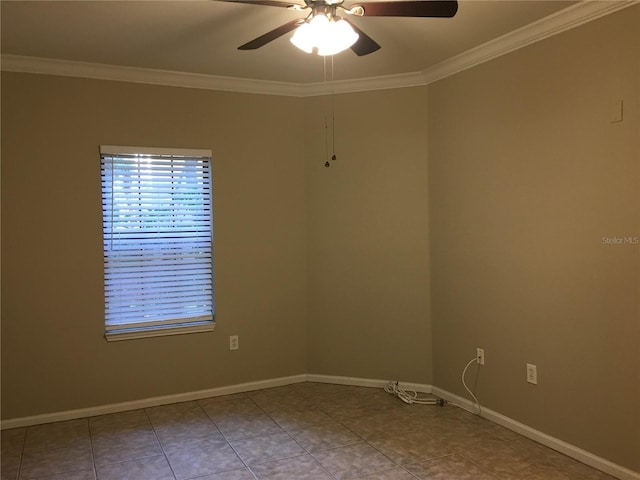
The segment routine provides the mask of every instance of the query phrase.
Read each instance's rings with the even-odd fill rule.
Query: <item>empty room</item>
[[[640,480],[640,2],[633,0],[585,1],[493,0],[295,0],[7,1],[0,2],[1,36],[1,480]]]

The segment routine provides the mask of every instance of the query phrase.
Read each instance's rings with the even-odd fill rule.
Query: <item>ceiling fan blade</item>
[[[356,55],[361,56],[367,55],[376,51],[382,47],[377,43],[354,24],[346,19],[344,19],[356,32],[359,36],[358,40],[350,47],[351,49]]]
[[[304,22],[304,19],[295,19],[280,26],[275,29],[268,32],[261,36],[237,48],[240,50],[253,50],[261,47],[287,33],[292,31],[297,28],[300,24]]]
[[[364,8],[363,16],[389,16],[412,17],[440,17],[449,18],[454,16],[458,9],[458,2],[455,0],[416,0],[412,1],[384,1],[373,3],[359,3],[354,6]]]
[[[279,7],[286,8],[293,8],[297,7],[301,8],[305,8],[305,6],[297,4],[293,2],[286,2],[274,0],[215,0],[228,3],[238,3],[254,5],[269,6]]]

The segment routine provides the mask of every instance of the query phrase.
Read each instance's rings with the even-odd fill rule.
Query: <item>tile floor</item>
[[[344,480],[348,479],[393,480],[612,480],[609,476],[454,406],[407,405],[380,389],[313,383],[302,383],[288,386],[120,413],[2,431],[1,480],[279,480]]]

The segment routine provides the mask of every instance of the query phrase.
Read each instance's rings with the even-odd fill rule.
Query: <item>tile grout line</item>
[[[28,428],[29,427],[25,428],[25,433],[22,442],[22,444],[20,452],[20,459],[18,465],[18,469],[17,473],[16,480],[19,480],[21,476],[21,473],[23,462],[25,452],[27,433],[28,435]]]
[[[91,425],[90,418],[92,417],[88,417],[87,420],[87,426],[89,434],[89,441],[91,453],[92,465],[93,469],[94,477],[97,480],[98,478],[98,471],[95,459],[94,449],[93,442],[93,436],[91,432]]]
[[[239,453],[229,440],[229,439],[224,433],[201,405],[199,403],[199,406],[204,413],[211,422],[222,436],[227,444],[242,463],[246,469],[255,480],[259,480],[253,471]],[[246,396],[242,398],[247,398]]]
[[[355,445],[361,443],[363,443],[369,446],[382,455],[394,464],[393,468],[397,468],[398,464],[377,449],[366,440],[359,435],[338,419],[334,417],[331,413],[325,410],[312,399],[310,400],[318,409],[322,411],[326,414],[336,423],[344,428],[351,433],[361,441],[355,443],[349,445]],[[338,478],[329,471],[318,461],[315,458],[310,452],[308,452],[311,456],[329,475],[335,479]],[[343,448],[344,446],[334,447],[337,448]],[[327,451],[331,448],[322,451]]]
[[[278,425],[279,425],[286,434],[291,439],[301,448],[304,453],[298,457],[306,456],[310,457],[327,475],[335,480],[340,480],[334,475],[312,455],[312,453],[299,442],[286,430],[267,412],[259,405],[258,406]],[[331,420],[336,421],[333,417],[319,407],[313,400],[308,398],[304,395],[296,391],[304,400],[309,400],[312,405],[317,408],[328,416]],[[252,474],[257,477],[252,469]],[[298,458],[296,457],[288,457],[291,458]],[[303,428],[308,428],[309,424],[308,426]],[[309,426],[315,426],[314,424]]]
[[[156,428],[151,419],[148,412],[148,408],[144,408],[143,410],[146,417],[149,423],[159,445],[162,452],[163,456],[167,463],[175,480],[177,480],[177,475],[175,471],[170,462],[164,447],[161,442],[157,432]]]

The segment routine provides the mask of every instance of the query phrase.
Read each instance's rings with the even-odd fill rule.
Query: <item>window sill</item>
[[[163,336],[189,334],[196,333],[209,332],[213,331],[215,327],[215,323],[203,325],[177,326],[173,327],[151,328],[134,331],[120,331],[105,333],[105,339],[109,342],[126,340],[130,340]]]

